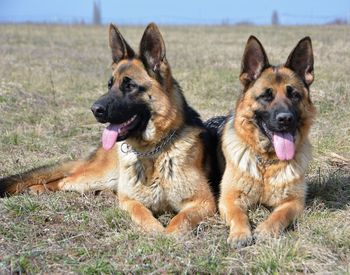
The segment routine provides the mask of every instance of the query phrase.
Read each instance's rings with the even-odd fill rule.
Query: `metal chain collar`
[[[153,157],[162,151],[162,149],[168,145],[176,135],[175,135],[177,131],[175,130],[174,130],[165,138],[153,149],[149,151],[145,152],[140,152],[136,150],[126,143],[123,143],[121,146],[121,150],[123,153],[127,153],[131,152],[135,154],[139,157],[149,158]]]
[[[264,166],[268,166],[274,164],[275,164],[280,160],[274,159],[272,159],[266,160],[261,157],[262,156],[256,155],[256,160],[258,164],[259,165]]]

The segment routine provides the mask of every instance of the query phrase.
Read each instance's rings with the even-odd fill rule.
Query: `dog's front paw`
[[[175,223],[170,223],[165,229],[165,233],[169,235],[178,236],[180,236],[186,233],[191,231],[192,228],[191,227],[187,222],[182,222],[181,224]]]
[[[165,234],[176,237],[179,237],[183,235],[187,232],[186,230],[182,230],[178,228],[170,227],[172,228],[166,227],[165,230]]]
[[[247,231],[243,232],[231,232],[227,240],[227,242],[231,247],[236,248],[241,248],[246,246],[251,245],[253,240],[252,235],[250,231]]]
[[[153,222],[145,223],[141,224],[141,226],[142,230],[148,234],[160,234],[165,232],[165,228],[164,227],[160,222],[155,221]]]
[[[266,221],[258,225],[254,232],[254,238],[259,239],[264,239],[271,238],[271,237],[275,238],[279,236],[281,232],[281,226],[277,223],[270,223]]]

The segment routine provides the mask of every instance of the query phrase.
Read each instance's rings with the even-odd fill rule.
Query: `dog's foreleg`
[[[246,198],[244,193],[238,188],[234,184],[237,179],[235,179],[233,174],[230,169],[226,169],[220,186],[221,190],[219,201],[219,211],[222,218],[230,228],[230,232],[227,241],[231,246],[238,247],[244,246],[248,244],[252,241],[252,235],[249,220],[247,215],[248,201],[250,201]]]
[[[196,198],[191,200],[187,200],[183,202],[182,209],[172,218],[170,222],[166,228],[166,233],[170,234],[184,232],[191,230],[206,218],[214,215],[216,211],[216,207],[214,198],[211,194],[207,194],[207,196],[201,196],[200,198]]]
[[[239,247],[244,246],[248,244],[252,241],[252,235],[248,217],[247,214],[247,205],[242,199],[240,191],[232,188],[231,190],[223,192],[220,198],[219,204],[219,208],[220,214],[223,219],[230,228],[230,232],[227,241],[231,246]]]
[[[294,198],[292,199],[286,200],[278,206],[277,206],[266,220],[257,226],[255,233],[258,237],[262,237],[271,236],[276,237],[292,222],[303,212],[304,206],[304,198]]]
[[[153,216],[152,212],[141,203],[140,202],[130,198],[120,193],[118,195],[120,207],[124,210],[128,212],[130,215],[132,220],[144,230],[151,233],[153,232],[156,233],[160,232],[164,232],[164,228],[162,224]]]

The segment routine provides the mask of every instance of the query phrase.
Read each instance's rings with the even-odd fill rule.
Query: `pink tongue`
[[[104,149],[106,150],[110,150],[114,145],[118,137],[118,135],[120,132],[121,126],[116,124],[110,124],[109,126],[104,129],[102,136],[102,144]]]
[[[281,160],[291,160],[294,156],[295,152],[295,148],[294,139],[292,135],[288,133],[274,133],[273,136],[273,143],[277,157]]]

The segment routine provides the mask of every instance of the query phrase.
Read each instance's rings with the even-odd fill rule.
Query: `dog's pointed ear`
[[[253,81],[259,77],[263,70],[270,66],[267,56],[263,47],[259,40],[254,36],[250,36],[247,42],[244,52],[241,65],[240,82],[245,86],[249,85]]]
[[[117,63],[123,59],[132,58],[136,55],[135,54],[131,47],[128,44],[119,31],[115,25],[111,24],[110,23],[109,30],[109,45],[111,49],[113,62]]]
[[[166,61],[166,53],[165,44],[161,34],[156,24],[150,23],[146,28],[140,43],[140,55],[141,59],[146,67],[148,69],[156,73],[160,71],[162,63]]]
[[[314,61],[313,52],[311,38],[307,36],[300,40],[289,56],[285,64],[285,67],[289,68],[300,76],[306,84],[307,86],[311,85],[314,79],[314,67],[313,69]]]

